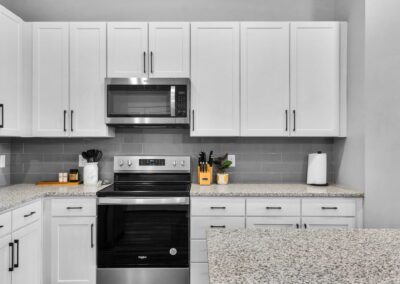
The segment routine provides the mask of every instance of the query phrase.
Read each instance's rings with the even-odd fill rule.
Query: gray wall
[[[337,20],[348,21],[348,105],[348,134],[346,139],[336,139],[333,148],[336,167],[336,181],[338,184],[362,191],[365,191],[365,164],[364,159],[365,153],[364,138],[365,113],[364,102],[365,98],[364,91],[364,75],[365,45],[365,0],[336,0],[336,16]]]
[[[365,147],[366,157],[365,161],[366,165],[366,223],[368,227],[400,227],[400,188],[399,184],[400,168],[400,36],[400,0],[366,0],[366,80],[366,127],[365,134],[366,140]]]
[[[4,168],[0,168],[0,186],[8,185],[10,182],[10,168],[11,168],[10,164],[10,160],[11,148],[10,139],[6,138],[0,138],[0,155],[6,155],[6,167]]]
[[[332,20],[334,16],[334,1],[330,0],[55,0],[0,0],[8,2],[8,7],[27,21],[144,21],[190,21],[255,20]]]
[[[120,129],[115,138],[107,139],[13,139],[12,144],[11,167],[11,183],[36,182],[40,180],[56,180],[58,172],[67,171],[72,168],[77,168],[78,153],[91,148],[98,148],[104,152],[104,158],[100,165],[100,174],[102,179],[113,179],[113,168],[112,159],[114,155],[150,154],[191,155],[193,163],[201,150],[207,151],[214,150],[217,154],[228,152],[236,155],[236,167],[230,170],[232,182],[269,182],[273,183],[284,182],[306,182],[307,158],[307,153],[320,150],[328,153],[329,161],[332,162],[332,150],[333,140],[320,138],[235,138],[191,138],[188,129],[172,129],[154,130],[132,129]],[[334,166],[330,163],[329,168],[331,182],[334,175],[333,170]],[[197,179],[195,174],[193,180]]]

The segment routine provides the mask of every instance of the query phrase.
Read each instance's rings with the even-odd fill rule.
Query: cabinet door
[[[246,219],[246,228],[300,228],[300,217],[249,217],[247,218]]]
[[[100,136],[108,136],[108,128],[105,122],[105,88],[106,66],[106,23],[71,23],[70,26],[70,92],[70,128],[71,136],[81,137]]]
[[[190,48],[190,27],[189,23],[181,22],[161,22],[157,23],[149,23],[149,41],[150,63],[150,77],[161,77],[172,78],[189,77]]]
[[[0,128],[0,136],[13,136],[21,134],[21,111],[22,97],[21,99],[22,79],[22,27],[23,21],[18,17],[0,5],[0,60],[1,64],[0,71],[0,104],[3,104],[3,114],[1,114],[3,119],[2,128]]]
[[[95,233],[96,217],[54,217],[51,221],[51,282],[53,284],[71,282],[78,284],[96,284]]]
[[[239,24],[223,22],[213,23],[191,23],[191,81],[192,105],[191,128],[191,136],[239,136],[239,131],[239,40]]]
[[[291,128],[293,136],[339,136],[339,117],[340,111],[339,107],[340,97],[340,23],[336,22],[303,22],[303,23],[291,23],[291,114],[293,124]]]
[[[9,270],[12,265],[11,260],[11,250],[10,245],[11,239],[11,235],[7,235],[0,238],[0,283],[5,284],[11,284],[11,276],[12,272],[10,271]]]
[[[33,23],[33,128],[32,132],[34,136],[65,136],[69,135],[69,121],[68,117],[69,103],[69,29],[68,23],[47,22],[49,23]]]
[[[193,284],[207,284],[209,283],[208,264],[209,263],[191,263],[190,274],[190,283]]]
[[[41,221],[39,220],[13,233],[14,247],[15,252],[14,259],[14,269],[12,277],[12,284],[42,284],[42,232]]]
[[[289,23],[281,22],[267,22],[263,23],[241,23],[241,132],[241,136],[289,136],[289,99],[290,69],[289,59],[290,55],[289,50],[290,45],[289,38]]]
[[[147,77],[149,69],[148,62],[148,23],[133,22],[131,23],[108,23],[107,26],[108,31],[107,36],[108,48],[107,52],[108,68],[108,77],[120,78],[139,77]]]
[[[303,228],[308,229],[308,228],[315,229],[327,229],[331,228],[344,229],[348,229],[355,228],[356,226],[355,218],[343,217],[303,217],[302,220]]]

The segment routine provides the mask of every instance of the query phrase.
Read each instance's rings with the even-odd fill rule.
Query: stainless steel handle
[[[280,210],[283,208],[281,207],[268,207],[267,205],[266,209],[269,210]]]
[[[322,210],[338,210],[338,207],[321,207]]]
[[[195,112],[196,111],[192,110],[192,131],[195,131]]]
[[[0,118],[0,128],[4,128],[4,105],[2,104],[0,104],[0,113],[1,111]]]
[[[16,245],[16,251],[17,255],[16,260],[16,264],[14,264],[14,268],[18,268],[19,266],[19,240],[14,240],[14,244]]]
[[[35,214],[37,212],[31,212],[28,214],[24,215],[24,218],[27,218]]]
[[[144,73],[146,73],[146,52],[143,52],[143,61],[144,69]]]
[[[296,130],[296,110],[293,110],[293,123],[294,121],[293,128],[294,133]]]
[[[14,243],[10,242],[9,244],[10,254],[10,261],[9,270],[10,272],[14,270]]]
[[[285,110],[285,131],[288,131],[288,110]]]
[[[67,210],[81,210],[84,208],[82,207],[66,207]]]
[[[71,122],[70,120],[71,126],[71,132],[73,132],[74,131],[73,126],[73,116],[74,112],[75,111],[71,110],[71,117],[70,118]]]
[[[224,225],[210,225],[210,228],[226,228],[226,226]]]
[[[64,132],[66,132],[67,131],[66,126],[66,118],[67,112],[68,111],[64,110]]]
[[[99,200],[99,204],[102,205],[185,205],[189,204],[189,198],[187,197],[169,197],[167,198],[100,198]]]
[[[176,110],[175,106],[176,102],[176,86],[171,86],[170,93],[170,105],[171,117],[175,117],[176,115]]]
[[[214,210],[221,209],[219,210],[224,210],[227,208],[225,206],[217,207],[212,207],[214,206],[210,207],[210,209]]]
[[[150,72],[153,73],[153,52],[150,52]]]
[[[91,227],[91,248],[95,247],[94,246],[93,238],[94,232],[93,228],[94,230],[94,225],[92,222]]]

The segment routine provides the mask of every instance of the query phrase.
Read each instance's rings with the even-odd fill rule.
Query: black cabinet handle
[[[150,64],[150,68],[151,68],[150,72],[153,73],[153,52],[150,52],[150,60],[151,58],[150,62],[151,60]]]
[[[4,227],[3,225],[0,225],[0,229]]]
[[[281,207],[266,207],[267,210],[280,210],[283,208]]]
[[[224,225],[211,225],[210,228],[226,228],[226,226]]]
[[[304,224],[304,229],[307,229],[308,228],[307,224]]]
[[[73,116],[74,112],[75,111],[71,110],[71,117],[70,118],[71,122],[70,120],[71,126],[71,132],[73,132],[74,131],[73,126]]]
[[[299,229],[300,227],[300,225],[298,224],[296,224],[296,228]]]
[[[293,110],[293,122],[294,120],[293,130],[295,133],[296,129],[296,112],[297,111]]]
[[[143,52],[143,60],[144,72],[142,73],[146,73],[146,52]]]
[[[14,240],[14,244],[16,245],[17,256],[16,260],[16,264],[14,264],[14,268],[18,268],[19,266],[19,240]]]
[[[288,131],[288,110],[285,110],[285,131]]]
[[[192,131],[196,130],[195,129],[195,112],[196,111],[192,110]]]
[[[93,238],[94,232],[93,233],[94,225],[95,224],[91,224],[91,248],[95,247],[94,246]]]
[[[67,112],[68,111],[64,110],[64,132],[66,132],[67,131],[66,126],[66,118]]]
[[[224,210],[227,208],[223,206],[221,207],[210,207],[210,209],[214,210],[221,209],[219,210]]]
[[[0,128],[4,128],[4,105],[2,104],[0,104],[0,112],[1,110],[0,119]]]
[[[31,212],[28,214],[24,215],[24,218],[27,218],[35,214],[37,212]]]
[[[322,210],[338,210],[338,207],[321,207]]]
[[[14,244],[11,242],[10,241],[9,246],[11,258],[10,267],[9,265],[9,270],[10,272],[14,270]]]
[[[67,210],[81,210],[84,208],[82,207],[66,207]]]

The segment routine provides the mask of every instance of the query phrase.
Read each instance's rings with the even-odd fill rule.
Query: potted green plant
[[[229,175],[226,171],[232,164],[232,163],[229,159],[228,161],[228,156],[227,152],[224,156],[218,157],[213,160],[213,163],[216,165],[217,169],[217,184],[224,185],[228,184],[229,180]]]

